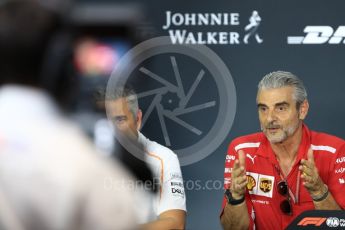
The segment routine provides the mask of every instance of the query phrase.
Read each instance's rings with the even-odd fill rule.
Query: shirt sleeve
[[[224,190],[230,188],[231,182],[231,176],[233,165],[236,159],[238,159],[238,155],[235,149],[235,145],[233,141],[229,146],[226,156],[225,162],[224,179]],[[249,218],[250,220],[249,229],[254,229],[254,221],[255,217],[253,208],[252,203],[250,199],[249,194],[247,191],[245,195],[245,200],[247,207]],[[220,217],[223,215],[225,206],[226,206],[227,202],[225,195],[223,197],[222,207],[221,210]]]
[[[341,191],[345,191],[345,144],[343,144],[341,148],[336,152],[336,156],[333,163],[333,169],[331,166],[331,169],[329,173],[329,177],[330,179],[328,184],[327,185],[329,189],[329,190],[337,203],[342,209],[345,209],[345,197]]]
[[[186,211],[186,198],[182,175],[180,166],[178,158],[173,152],[170,157],[164,162],[162,168],[163,176],[163,180],[161,184],[160,196],[158,204],[157,213],[159,215],[164,212],[170,210],[177,209]]]

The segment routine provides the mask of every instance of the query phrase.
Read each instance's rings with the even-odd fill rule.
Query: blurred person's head
[[[117,87],[106,95],[104,94],[105,99],[107,104],[108,114],[111,118],[114,125],[116,138],[115,150],[120,159],[140,181],[144,182],[146,188],[153,192],[157,192],[157,182],[153,176],[151,171],[145,162],[143,157],[145,152],[144,146],[138,141],[138,132],[141,128],[142,116],[142,112],[139,108],[137,95],[133,88],[128,85],[125,86]]]
[[[36,87],[43,88],[50,92],[53,96],[60,97],[56,94],[64,87],[56,85],[66,83],[60,83],[56,78],[61,77],[58,68],[59,63],[50,58],[55,55],[63,59],[67,48],[62,46],[63,40],[62,38],[60,44],[53,44],[57,39],[58,32],[62,31],[62,25],[61,14],[53,7],[49,7],[49,3],[53,0],[42,1],[36,0],[6,0],[0,2],[0,85],[7,84],[17,84]]]
[[[136,138],[138,137],[138,132],[140,129],[142,121],[142,111],[139,109],[137,96],[134,90],[128,86],[123,87],[119,87],[115,89],[108,95],[107,102],[108,113],[110,116],[115,127],[117,133],[125,135],[129,137]]]

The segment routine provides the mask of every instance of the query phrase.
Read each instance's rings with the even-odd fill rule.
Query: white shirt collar
[[[138,142],[143,145],[144,148],[146,148],[147,144],[147,140],[148,140],[139,130],[138,133]]]

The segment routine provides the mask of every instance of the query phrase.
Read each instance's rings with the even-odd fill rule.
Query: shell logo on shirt
[[[272,187],[272,180],[271,180],[267,178],[260,178],[260,184],[259,186],[260,190],[264,192],[265,193],[267,193],[271,191]]]
[[[272,198],[273,194],[274,187],[274,183],[275,179],[274,176],[266,175],[247,171],[246,173],[248,181],[247,187],[248,189],[249,194],[250,194]]]
[[[247,175],[247,182],[248,180],[247,187],[248,191],[252,191],[255,186],[256,186],[256,182],[254,178],[250,175]]]

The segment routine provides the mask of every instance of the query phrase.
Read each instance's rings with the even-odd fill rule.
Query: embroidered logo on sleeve
[[[335,174],[343,174],[345,172],[345,168],[344,167],[340,167],[342,168],[339,168],[335,170]]]
[[[230,183],[231,185],[231,178],[225,178],[224,181],[224,186],[227,188]]]
[[[341,157],[336,159],[336,164],[343,163],[345,162],[345,157]]]
[[[226,155],[226,162],[229,163],[233,160],[235,160],[236,157],[233,155]]]
[[[232,173],[232,168],[225,168],[224,174],[225,173]]]
[[[184,197],[185,193],[184,192],[184,186],[182,182],[178,181],[171,181],[171,192],[173,196],[179,196]]]

